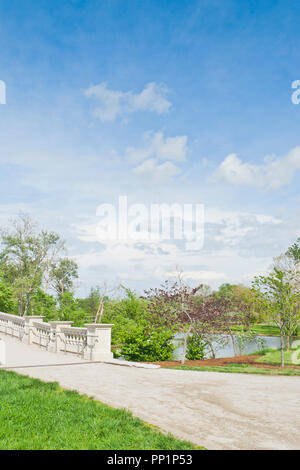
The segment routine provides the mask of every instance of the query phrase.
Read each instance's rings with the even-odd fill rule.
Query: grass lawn
[[[251,331],[256,334],[258,335],[275,336],[280,336],[280,331],[278,327],[274,325],[270,324],[256,324],[251,326]],[[236,327],[232,327],[233,331],[242,331],[244,327],[240,326],[234,326]],[[300,328],[298,328],[297,336],[298,335],[299,337],[300,333]]]
[[[256,334],[258,335],[275,336],[280,336],[280,331],[278,327],[270,324],[257,324],[251,326],[251,331]],[[237,331],[241,331],[244,329],[240,326],[235,326],[237,327],[233,327],[233,330]]]
[[[257,367],[252,364],[237,363],[220,365],[191,366],[185,365],[171,368],[184,370],[203,371],[223,372],[234,373],[262,374],[265,375],[277,375],[300,376],[300,369],[284,368],[280,368],[281,360],[281,351],[276,349],[265,349],[250,354],[247,356],[260,355],[261,357],[255,359],[255,363],[261,363],[278,365],[278,368],[269,368]],[[292,362],[292,356],[297,350],[293,349],[284,352],[285,364],[286,366],[291,365],[299,365]],[[300,348],[298,348],[298,352],[300,358]]]
[[[286,368],[282,369],[281,368],[275,369],[265,369],[261,367],[256,367],[251,365],[245,364],[231,364],[226,366],[207,366],[201,367],[181,366],[171,368],[176,369],[198,371],[220,372],[231,373],[245,373],[250,374],[273,375],[299,376],[300,376],[300,369],[290,369]]]
[[[170,435],[163,434],[151,426],[132,416],[129,411],[114,409],[93,399],[73,391],[64,390],[56,383],[47,383],[8,371],[0,370],[0,450],[21,450],[97,450],[190,450],[196,448],[193,444],[177,439]]]
[[[277,350],[268,349],[270,350],[266,350],[265,354],[260,358],[255,360],[257,361],[256,362],[264,363],[277,364],[281,365],[281,351],[276,349]],[[296,351],[292,349],[288,352],[284,350],[284,360],[286,365],[293,365],[292,357],[291,356]],[[299,350],[299,356],[300,354],[300,348]]]

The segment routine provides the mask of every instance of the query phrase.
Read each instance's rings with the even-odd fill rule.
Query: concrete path
[[[188,440],[211,449],[300,449],[300,377],[279,377],[252,375],[158,369],[140,369],[100,363],[87,363],[69,355],[59,355],[45,352],[36,346],[27,346],[10,337],[0,334],[6,343],[7,367],[22,366],[16,372],[49,381],[57,381],[65,388],[78,390],[114,407],[130,409],[134,415],[167,431],[180,438]],[[41,367],[46,364],[52,367]],[[27,367],[34,364],[38,367]]]

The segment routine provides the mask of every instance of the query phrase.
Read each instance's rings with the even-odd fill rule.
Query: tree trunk
[[[286,346],[288,353],[290,350],[290,336],[287,336],[286,339]]]
[[[215,354],[215,350],[214,349],[211,341],[207,340],[206,341],[210,348],[212,356],[212,359],[215,359],[216,358]]]
[[[24,311],[22,316],[27,316],[29,307],[29,298],[27,297],[25,301]]]
[[[186,355],[187,347],[187,340],[189,336],[191,329],[190,327],[189,330],[185,333],[184,337],[183,350],[181,362],[181,364],[184,364]]]
[[[238,354],[235,341],[234,335],[231,332],[230,335],[233,347],[234,355],[234,356],[238,356]]]
[[[21,301],[18,301],[18,315],[22,317],[23,316],[23,312],[22,303]]]
[[[285,363],[284,365],[284,337],[281,331],[280,342],[281,340],[281,367],[284,367]]]
[[[102,299],[101,298],[99,305],[95,318],[95,323],[100,323],[102,322],[102,318],[104,310],[104,304]]]

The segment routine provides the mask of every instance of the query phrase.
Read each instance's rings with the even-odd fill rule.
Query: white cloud
[[[143,90],[139,93],[134,93],[131,91],[125,92],[112,90],[107,88],[107,84],[103,82],[97,85],[93,85],[84,91],[85,96],[96,98],[101,104],[94,112],[94,116],[100,119],[102,122],[107,121],[114,121],[119,115],[130,114],[140,111],[150,111],[155,112],[158,114],[164,114],[168,112],[171,106],[171,102],[166,97],[169,92],[168,88],[164,85],[153,82],[147,84]]]
[[[166,99],[166,96],[169,92],[168,88],[164,85],[151,82],[145,86],[144,90],[139,94],[129,93],[128,102],[129,106],[133,112],[140,110],[147,110],[156,112],[159,114],[164,114],[168,112],[172,104]]]
[[[97,251],[97,221],[74,226],[78,238],[89,247],[89,251],[80,254],[77,258],[80,265],[86,270],[100,266],[99,273],[103,270],[101,266],[110,267],[115,270],[111,276],[132,282],[131,286],[137,286],[140,281],[143,289],[150,283],[158,284],[168,278],[174,278],[177,264],[183,268],[185,277],[189,282],[197,284],[202,282],[216,287],[223,282],[241,282],[250,283],[253,278],[254,274],[267,272],[274,256],[285,250],[289,243],[300,234],[297,216],[294,224],[286,224],[283,220],[273,216],[239,211],[227,211],[208,206],[205,210],[205,239],[203,249],[191,251],[186,249],[186,244],[174,239],[140,242],[130,239],[101,242]]]
[[[260,187],[266,187],[272,189],[276,189],[291,183],[295,173],[300,170],[300,146],[293,149],[284,156],[282,157],[265,157],[263,164],[259,165],[244,162],[235,154],[231,154],[226,157],[217,169],[213,177],[214,180],[225,181],[231,184],[240,185]]]
[[[121,100],[123,96],[122,92],[110,90],[107,88],[105,83],[98,84],[100,85],[90,86],[85,92],[86,97],[95,97],[102,102],[102,106],[94,111],[94,116],[99,118],[102,121],[113,121],[116,117],[121,111]]]
[[[282,220],[273,216],[239,211],[223,211],[217,208],[210,207],[205,209],[205,223],[208,231],[209,227],[213,227],[214,231],[212,235],[214,241],[219,242],[228,247],[235,247],[238,251],[244,239],[253,238],[253,239],[264,230],[269,230],[274,232],[277,226],[281,226],[284,222]]]
[[[169,161],[160,164],[154,159],[150,159],[145,161],[140,165],[134,168],[133,172],[138,175],[145,178],[146,181],[153,183],[160,183],[168,181],[182,172],[176,165]]]
[[[140,161],[149,158],[153,157],[159,160],[170,160],[178,162],[182,162],[186,160],[187,148],[187,136],[164,137],[162,132],[159,131],[155,133],[147,133],[143,136],[146,141],[146,145],[143,148],[129,147],[126,150],[127,157],[134,162]]]
[[[227,276],[223,273],[214,271],[206,270],[189,270],[183,272],[182,275],[184,279],[201,282],[204,283],[208,283],[212,281],[223,281],[227,279]],[[178,276],[178,272],[176,271],[172,271],[168,273],[167,272],[167,277],[175,278],[175,280]]]

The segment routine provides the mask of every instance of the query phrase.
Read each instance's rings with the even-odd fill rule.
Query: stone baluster
[[[44,316],[38,316],[32,315],[34,316],[25,316],[24,319],[25,320],[24,327],[24,334],[22,339],[22,343],[23,342],[27,344],[32,344],[33,342],[33,322],[39,320],[43,320]]]
[[[63,340],[63,333],[61,332],[61,328],[71,326],[73,323],[73,321],[49,321],[50,327],[51,325],[50,341],[48,346],[48,350],[51,352],[58,352],[63,350],[65,345],[64,341]]]

